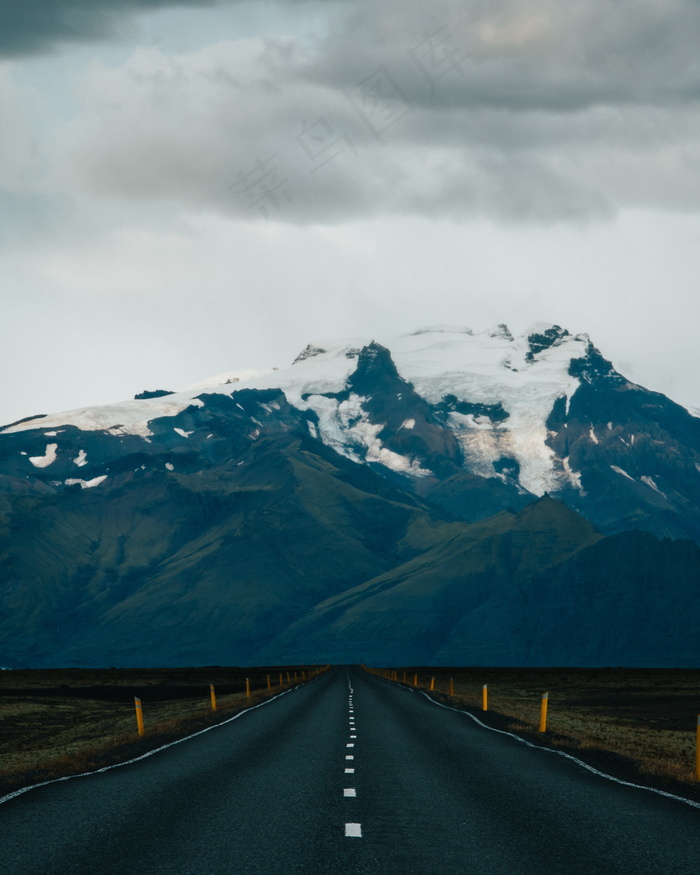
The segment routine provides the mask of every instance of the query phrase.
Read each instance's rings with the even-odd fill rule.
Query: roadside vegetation
[[[425,668],[412,667],[396,671],[399,679],[413,685],[417,672],[419,686],[428,691],[434,676],[434,697],[466,709],[490,725],[512,732],[538,744],[563,749],[604,770],[620,773],[628,780],[689,786],[700,790],[696,776],[696,736],[697,716],[700,712],[700,670],[598,668],[594,669]],[[541,696],[548,692],[547,732],[539,733]],[[488,686],[487,713],[482,710],[483,684]],[[453,681],[454,696],[449,697],[450,677]]]
[[[309,677],[315,669],[302,666],[246,669],[234,668],[21,670],[0,672],[0,795],[43,780],[88,771],[132,758],[170,741],[221,721]],[[700,786],[696,778],[696,723],[700,708],[700,670],[624,669],[406,668],[395,670],[397,681],[413,686],[418,674],[418,685],[436,699],[464,709],[495,728],[507,730],[538,744],[566,750],[596,767],[631,781],[651,784],[700,799]],[[538,732],[542,693],[549,692],[547,731]],[[141,698],[145,728],[144,737],[138,737],[133,697]],[[217,711],[212,711],[209,684],[216,686]],[[488,711],[482,711],[484,683],[488,686]],[[250,683],[250,697],[246,693],[246,677]]]
[[[25,670],[0,672],[0,795],[33,783],[91,770],[138,756],[165,743],[221,721],[309,677],[309,667],[276,668],[114,669],[109,670],[75,669]],[[144,737],[138,737],[133,697],[141,698],[145,729]],[[211,709],[210,683],[215,686],[217,711]],[[250,696],[246,696],[246,677],[250,683]],[[271,690],[266,685],[269,674]]]

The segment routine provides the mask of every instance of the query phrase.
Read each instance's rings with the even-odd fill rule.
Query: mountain
[[[230,372],[181,391],[145,390],[130,402],[28,418],[0,429],[0,665],[152,665],[348,661],[393,663],[696,665],[700,655],[689,625],[700,591],[700,419],[667,398],[626,381],[584,335],[572,335],[558,326],[538,325],[518,339],[503,325],[482,333],[440,327],[380,342],[366,339],[309,345],[286,370]]]

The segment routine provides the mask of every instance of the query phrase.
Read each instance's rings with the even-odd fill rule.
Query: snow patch
[[[402,429],[412,430],[415,426],[415,419],[406,419],[401,425],[399,430]]]
[[[174,471],[174,466],[172,463],[168,462],[166,462],[165,465],[166,469],[170,471]]]
[[[81,467],[87,464],[87,455],[85,450],[81,449],[77,457],[73,459],[73,462],[76,466]]]
[[[585,494],[581,482],[581,473],[572,469],[569,460],[568,456],[562,459],[562,465],[567,478],[574,488],[578,489],[581,494]]]
[[[83,488],[92,488],[99,485],[107,479],[107,475],[101,475],[87,481],[79,478],[69,478],[65,480],[65,485],[69,486],[78,484]]]
[[[643,475],[640,479],[647,485],[659,494],[664,498],[667,499],[667,497],[659,488],[653,479],[649,476]]]
[[[591,424],[590,427],[589,433],[589,437],[592,442],[596,444],[600,444],[595,434],[593,424]]]
[[[190,435],[194,433],[194,431],[186,431],[180,428],[176,427],[174,427],[174,431],[178,434],[184,438],[189,438]]]
[[[634,482],[634,478],[630,476],[627,472],[615,465],[610,465],[610,468],[617,473],[621,475]]]
[[[340,401],[321,395],[312,395],[301,403],[307,409],[312,409],[318,417],[318,432],[323,442],[334,449],[339,453],[356,462],[379,463],[395,471],[420,477],[432,475],[431,471],[421,468],[417,461],[400,455],[383,446],[377,435],[384,427],[380,424],[371,423],[362,405],[367,399],[352,393],[347,400]]]
[[[42,456],[29,457],[29,461],[36,467],[41,468],[46,468],[54,462],[57,456],[56,450],[57,452],[58,443],[51,443],[46,446],[45,454]]]
[[[204,407],[204,402],[187,394],[174,394],[153,399],[139,400],[130,400],[119,403],[97,407],[83,408],[50,415],[42,418],[42,425],[71,425],[83,431],[104,431],[114,435],[134,435],[147,438],[153,435],[147,424],[154,419],[174,416],[191,406]],[[6,434],[32,430],[37,425],[32,420],[3,429],[0,433]]]
[[[252,369],[231,371],[222,373],[202,380],[196,383],[183,388],[180,392],[199,392],[203,390],[217,388],[230,393],[234,391],[239,387],[235,384],[259,377],[263,377],[273,373],[278,369],[274,368],[266,368],[264,369]]]

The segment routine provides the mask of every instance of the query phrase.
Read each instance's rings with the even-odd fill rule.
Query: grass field
[[[634,669],[598,669],[422,668],[410,667],[397,672],[399,680],[413,685],[416,672],[420,687],[428,689],[433,676],[435,695],[440,699],[465,708],[487,722],[540,744],[563,749],[609,771],[622,772],[627,779],[648,783],[673,785],[700,792],[696,776],[696,737],[697,717],[700,712],[700,670]],[[546,691],[548,695],[547,732],[538,732],[542,694]],[[482,687],[488,686],[488,712],[482,712]],[[454,696],[449,698],[450,677],[453,681]]]
[[[165,742],[218,722],[280,691],[280,671],[284,689],[309,676],[310,668],[293,666],[280,669],[197,668],[179,669],[71,669],[7,671],[0,673],[0,795],[13,789],[54,777],[77,773],[134,757]],[[134,703],[134,696],[141,698],[146,735],[138,737]],[[210,684],[215,684],[217,711],[211,709]],[[250,680],[251,696],[246,697],[246,677]],[[269,674],[272,690],[266,688]]]
[[[230,668],[92,670],[88,669],[24,670],[0,672],[0,793],[50,778],[76,773],[127,759],[175,738],[219,721],[280,691],[280,671],[285,688],[309,676],[309,667],[244,669]],[[695,776],[696,722],[700,709],[700,670],[610,669],[513,669],[408,667],[397,671],[398,680],[412,685],[417,672],[419,686],[427,691],[434,676],[434,697],[470,711],[493,726],[511,731],[539,744],[561,748],[625,779],[662,786],[700,799],[700,789]],[[143,738],[137,736],[133,696],[141,697],[146,731]],[[541,695],[549,692],[547,733],[538,733]],[[209,683],[216,686],[218,710],[211,712]],[[488,684],[488,712],[482,712],[482,684]],[[246,698],[245,679],[250,678],[251,698]],[[448,697],[452,677],[455,695]],[[269,674],[272,690],[266,689]]]

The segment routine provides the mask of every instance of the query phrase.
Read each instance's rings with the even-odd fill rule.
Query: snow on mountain
[[[586,335],[573,336],[559,328],[537,323],[523,336],[515,339],[504,324],[477,334],[470,329],[445,326],[424,329],[395,338],[379,338],[378,343],[387,348],[401,378],[412,385],[416,393],[434,407],[449,398],[454,408],[447,413],[447,427],[454,433],[471,472],[486,477],[500,476],[493,465],[505,457],[518,463],[520,486],[537,496],[555,488],[562,477],[576,486],[576,475],[564,466],[555,471],[553,450],[547,446],[547,419],[557,398],[570,398],[579,385],[579,379],[568,374],[571,360],[584,357],[591,343]],[[318,424],[309,426],[325,443],[353,460],[382,464],[390,469],[420,477],[432,474],[419,461],[386,448],[379,437],[384,424],[372,420],[365,409],[368,398],[353,392],[342,398],[347,383],[357,366],[360,351],[373,341],[365,337],[308,345],[289,368],[234,371],[212,377],[169,395],[70,411],[24,421],[4,429],[5,434],[71,425],[83,430],[152,437],[151,421],[175,416],[191,406],[203,407],[202,394],[231,394],[241,389],[282,389],[291,405],[315,414]],[[463,401],[482,412],[462,412],[459,408]],[[51,454],[34,464],[51,464]],[[497,410],[504,414],[493,419],[489,412]]]
[[[2,430],[0,434],[9,434],[38,429],[73,426],[84,431],[105,431],[115,434],[131,434],[147,438],[152,434],[147,425],[149,421],[162,417],[174,416],[192,404],[203,407],[203,402],[197,400],[192,393],[180,393],[149,400],[130,400],[96,407],[82,408],[24,420]]]
[[[276,371],[276,368],[268,368],[264,369],[255,369],[237,370],[225,372],[212,377],[206,378],[194,384],[184,387],[181,391],[182,393],[201,392],[205,390],[222,386],[229,386],[257,378],[263,377]]]
[[[553,327],[538,322],[525,336],[514,339],[505,325],[477,334],[468,329],[444,327],[424,329],[396,338],[377,340],[388,349],[399,373],[429,404],[438,405],[447,397],[487,408],[502,408],[509,416],[496,423],[485,414],[449,412],[448,425],[458,440],[471,471],[482,476],[495,477],[493,463],[503,458],[514,458],[520,466],[520,483],[526,490],[538,495],[555,488],[562,475],[576,485],[574,476],[554,470],[554,454],[545,442],[548,436],[546,421],[558,397],[571,397],[578,387],[580,380],[568,374],[571,360],[585,356],[591,343],[587,335],[572,336],[560,330],[553,335],[551,344],[534,353],[529,338],[545,336]],[[241,384],[248,388],[282,388],[291,404],[317,413],[321,439],[350,458],[359,459],[356,448],[364,435],[367,452],[363,461],[380,461],[392,468],[421,476],[430,473],[412,460],[402,459],[377,446],[377,428],[368,422],[358,395],[342,401],[331,396],[341,393],[354,370],[359,352],[369,341],[358,339],[309,346],[291,367]]]
[[[469,328],[438,326],[395,337],[359,337],[309,343],[287,368],[225,372],[174,393],[157,388],[120,403],[25,419],[0,430],[0,488],[9,491],[51,492],[78,485],[95,495],[165,471],[180,476],[245,463],[246,454],[262,439],[310,436],[346,459],[371,468],[397,486],[434,503],[454,517],[474,521],[508,508],[518,509],[533,496],[554,495],[608,533],[638,527],[662,536],[700,538],[700,418],[666,397],[628,382],[583,334],[573,335],[558,326],[537,323],[517,338],[502,324],[477,333]]]

